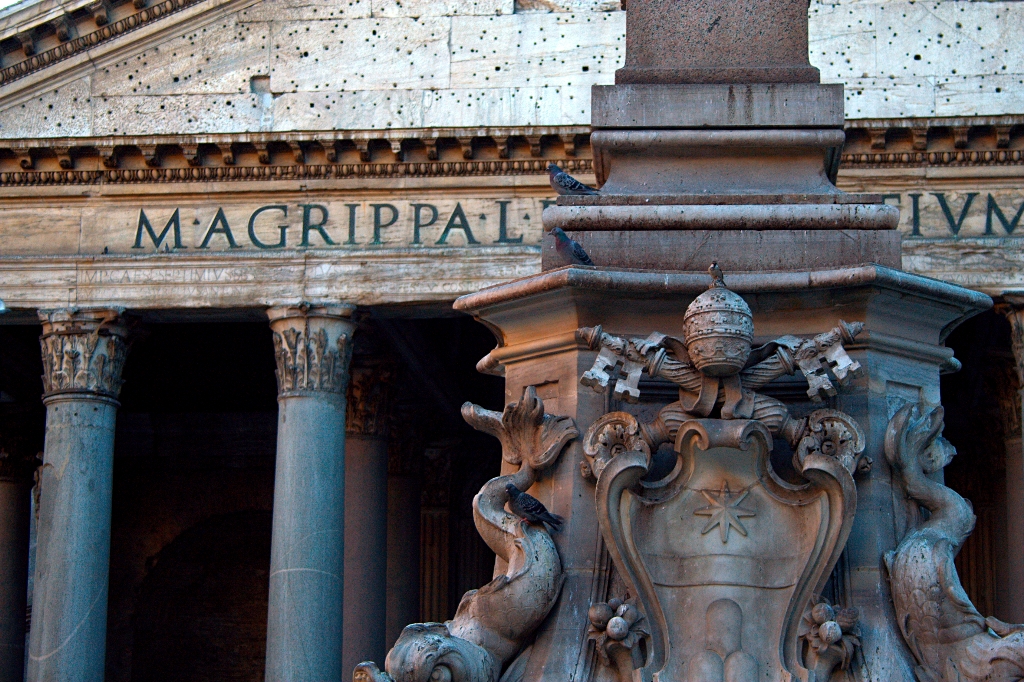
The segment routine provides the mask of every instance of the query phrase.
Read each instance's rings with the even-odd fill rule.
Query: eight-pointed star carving
[[[721,490],[717,493],[699,490],[710,504],[695,510],[693,514],[710,517],[708,521],[701,530],[701,535],[706,534],[718,526],[722,542],[727,544],[730,528],[734,528],[745,537],[749,534],[741,522],[740,518],[756,516],[754,511],[739,506],[749,493],[749,489],[735,494],[731,492],[727,481],[723,481]]]

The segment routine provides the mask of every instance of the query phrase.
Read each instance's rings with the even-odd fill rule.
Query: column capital
[[[1002,301],[995,306],[996,311],[1005,316],[1011,324],[1011,345],[1015,362],[1019,385],[1024,389],[1024,292],[1005,292],[1002,297]]]
[[[392,387],[396,374],[394,366],[385,360],[368,363],[356,363],[351,367],[347,401],[346,430],[348,434],[372,436],[388,436],[392,406]]]
[[[348,304],[326,305],[304,304],[274,307],[267,310],[273,335],[279,394],[279,398],[301,395],[320,394],[344,396],[348,381],[348,369],[352,348],[351,342],[355,327],[352,317],[356,307]]]
[[[85,398],[100,398],[116,401],[122,384],[121,375],[127,351],[126,339],[127,331],[122,319],[123,308],[84,309],[66,308],[38,311],[43,329],[40,338],[43,366],[44,403],[62,396],[77,396]]]

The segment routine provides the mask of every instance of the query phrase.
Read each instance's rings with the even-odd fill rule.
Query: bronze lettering
[[[254,245],[261,249],[267,249],[284,248],[286,245],[287,224],[277,226],[280,232],[280,237],[277,244],[265,244],[258,239],[255,232],[255,223],[256,219],[261,213],[271,210],[280,210],[285,218],[287,217],[287,206],[283,205],[267,205],[259,208],[252,213],[248,222],[248,232],[250,240]]]
[[[229,225],[226,219],[223,209],[219,207],[217,212],[207,231],[201,244],[198,248],[203,249],[207,249],[210,241],[214,234],[223,234],[227,240],[230,248],[240,248],[234,238]],[[222,227],[217,227],[218,224]]]

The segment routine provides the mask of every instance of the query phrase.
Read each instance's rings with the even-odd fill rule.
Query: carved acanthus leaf
[[[121,374],[127,351],[125,340],[126,331],[120,320],[120,310],[84,310],[62,309],[39,312],[43,323],[43,333],[40,338],[42,354],[44,398],[62,394],[93,394],[116,399],[122,384]]]
[[[539,470],[547,467],[556,459],[566,444],[580,434],[572,418],[545,414],[543,402],[537,395],[534,387],[528,386],[519,402],[507,405],[502,413],[485,409],[468,402],[462,406],[463,418],[476,429],[490,434],[501,440],[503,459],[510,464],[524,463],[533,469]]]
[[[351,352],[350,339],[348,333],[340,333],[334,344],[329,343],[327,331],[323,328],[311,328],[308,321],[304,329],[288,328],[274,332],[274,339],[279,395],[308,392],[344,393],[347,382],[347,369]]]
[[[351,367],[346,406],[346,432],[351,433],[382,436],[388,433],[392,389],[395,373],[389,365]]]

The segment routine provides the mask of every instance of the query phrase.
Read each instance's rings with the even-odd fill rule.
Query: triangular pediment
[[[0,68],[0,139],[163,135],[525,125],[565,126],[589,123],[590,85],[611,82],[623,56],[624,13],[595,6],[584,12],[517,11],[512,0],[451,0],[447,2],[382,0],[316,3],[305,0],[136,0],[151,3],[139,11],[131,1],[111,6],[107,0],[77,5],[57,19],[23,8],[24,22],[10,14],[0,40],[8,52]]]

